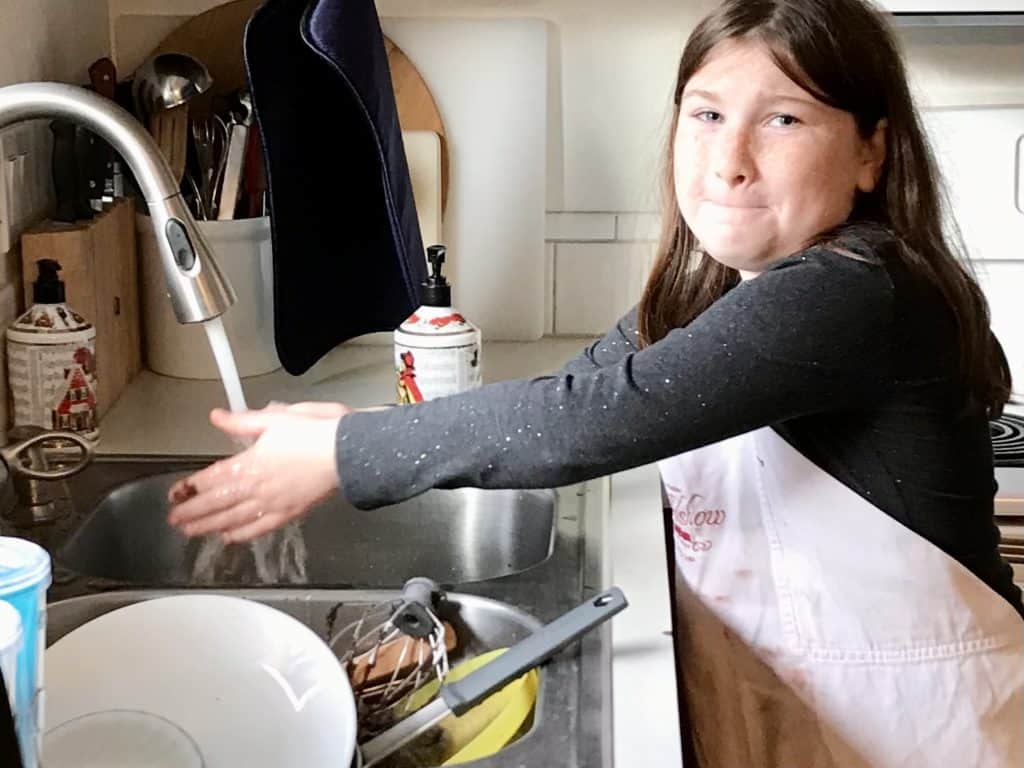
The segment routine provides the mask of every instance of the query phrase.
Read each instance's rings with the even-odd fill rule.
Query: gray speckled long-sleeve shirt
[[[432,488],[542,488],[563,486],[645,464],[768,425],[818,466],[965,565],[1024,614],[1009,566],[999,558],[993,512],[994,479],[988,422],[982,413],[958,417],[963,393],[957,378],[956,325],[942,299],[888,255],[897,244],[872,230],[845,238],[839,245],[862,259],[815,246],[736,286],[693,321],[642,350],[637,343],[635,309],[602,339],[552,375],[496,383],[456,396],[383,411],[354,413],[341,420],[336,441],[341,492],[359,508],[392,504]]]

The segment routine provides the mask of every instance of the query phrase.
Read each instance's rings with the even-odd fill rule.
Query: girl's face
[[[816,234],[844,222],[851,214],[856,190],[871,192],[879,177],[885,157],[885,124],[882,120],[869,140],[860,139],[853,115],[820,102],[787,77],[761,43],[729,39],[717,45],[684,88],[674,146],[674,182],[682,216],[709,255],[747,277],[802,249]]]

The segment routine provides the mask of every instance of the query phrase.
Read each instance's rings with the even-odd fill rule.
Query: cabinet
[[[1024,13],[1024,0],[876,0],[877,4],[883,8],[893,13],[954,14]]]
[[[1020,26],[1024,26],[1024,0],[876,0],[879,6],[893,14],[895,25],[902,27]]]

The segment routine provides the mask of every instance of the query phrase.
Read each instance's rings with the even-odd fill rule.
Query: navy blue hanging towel
[[[274,261],[275,340],[279,357],[288,373],[301,374],[337,345],[364,333],[393,330],[418,307],[419,286],[426,278],[425,258],[382,32],[373,0],[267,0],[248,21],[244,43],[246,69],[266,160]]]

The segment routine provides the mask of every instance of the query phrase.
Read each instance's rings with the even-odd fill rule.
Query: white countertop
[[[622,588],[631,606],[612,622],[612,668],[615,767],[679,768],[681,761],[666,557],[657,469],[651,465],[611,476],[609,517],[605,529],[608,558],[603,579]],[[208,423],[210,408],[224,406],[225,400],[220,382],[174,379],[143,371],[129,386],[101,423],[100,453],[215,455],[233,452],[233,443]],[[394,401],[394,378],[391,346],[342,345],[301,376],[294,377],[282,371],[242,380],[249,407],[262,407],[269,401],[336,400],[358,408]],[[585,346],[587,339],[545,338],[535,342],[485,342],[482,360],[485,382],[550,373]]]

